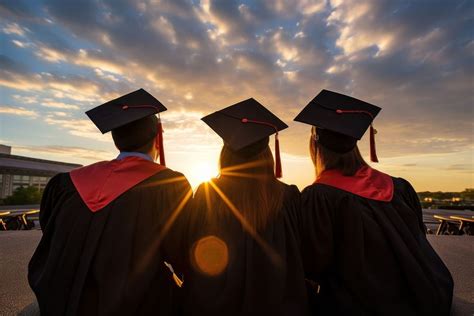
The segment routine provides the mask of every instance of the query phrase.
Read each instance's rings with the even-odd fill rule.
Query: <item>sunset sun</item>
[[[200,183],[208,181],[212,178],[216,176],[218,172],[217,167],[210,162],[204,162],[206,161],[202,162],[201,162],[194,165],[192,170],[187,175],[188,179],[190,183],[193,188],[196,188]]]

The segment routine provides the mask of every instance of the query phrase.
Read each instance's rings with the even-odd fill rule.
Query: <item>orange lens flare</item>
[[[228,264],[228,248],[225,242],[215,236],[211,235],[200,239],[193,248],[193,260],[196,268],[201,272],[209,276],[216,276],[222,273]]]

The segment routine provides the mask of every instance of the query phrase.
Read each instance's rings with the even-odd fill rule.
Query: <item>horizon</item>
[[[20,1],[0,4],[0,44],[0,144],[12,146],[12,154],[87,165],[99,160],[115,158],[118,153],[109,134],[103,135],[87,118],[85,111],[114,98],[140,88],[146,89],[169,109],[161,114],[165,130],[164,139],[168,167],[184,173],[193,185],[216,174],[222,140],[199,118],[249,97],[254,97],[290,126],[280,133],[284,182],[297,185],[301,189],[314,182],[314,173],[308,149],[310,126],[291,121],[322,88],[353,96],[381,107],[382,111],[375,120],[377,151],[380,163],[371,165],[380,171],[409,180],[417,192],[430,191],[458,192],[474,187],[473,63],[474,43],[472,14],[474,3],[466,1],[444,1],[425,5],[421,3],[366,1],[296,1],[293,5],[283,1],[145,1],[117,2],[113,5],[93,1],[71,2],[45,0],[36,2]],[[359,143],[362,155],[369,161],[368,132]],[[270,148],[274,150],[271,137]]]

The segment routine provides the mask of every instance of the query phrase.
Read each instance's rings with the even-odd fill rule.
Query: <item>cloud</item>
[[[99,69],[103,73],[104,71],[116,74],[122,74],[126,65],[120,63],[112,58],[109,58],[99,51],[80,49],[75,52],[68,49],[63,50],[50,47],[43,43],[36,43],[37,50],[35,53],[38,57],[49,62],[55,63],[66,62],[76,65],[95,69]]]
[[[379,156],[396,157],[423,154],[458,152],[472,145],[472,80],[474,51],[472,5],[467,1],[435,1],[431,3],[380,0],[314,1],[266,1],[208,0],[199,2],[180,0],[149,0],[114,2],[44,0],[37,7],[21,0],[0,5],[0,14],[6,21],[0,27],[20,31],[1,34],[9,39],[0,59],[0,84],[8,94],[23,95],[12,99],[20,104],[57,105],[66,116],[52,114],[48,124],[66,129],[66,121],[72,119],[73,133],[91,136],[96,132],[89,127],[85,128],[78,111],[142,87],[158,97],[170,110],[162,115],[167,127],[168,140],[181,139],[188,133],[195,150],[220,142],[203,126],[191,122],[210,112],[252,96],[264,104],[291,126],[281,134],[286,153],[306,156],[308,127],[291,121],[296,114],[323,88],[351,95],[383,107],[375,122]],[[182,120],[173,113],[195,113]],[[174,118],[185,125],[182,129],[173,123]],[[364,150],[367,143],[365,137],[360,145]]]
[[[450,165],[443,169],[447,170],[452,171],[469,172],[467,171],[472,172],[472,165],[466,164],[454,164]]]
[[[46,72],[38,73],[29,71],[25,65],[10,58],[5,56],[0,56],[0,86],[20,91],[29,92],[33,91],[40,92],[46,91],[58,97],[66,97],[81,102],[93,102],[118,95],[115,91],[111,90],[105,93],[102,82],[94,82],[91,78],[75,75],[59,75]],[[60,103],[58,101],[46,100],[45,105],[59,107]],[[76,106],[69,106],[67,108],[76,109]]]
[[[115,154],[108,151],[95,149],[91,149],[82,147],[68,146],[37,146],[31,145],[27,146],[23,145],[14,145],[13,149],[15,153],[24,154],[30,156],[36,157],[38,156],[57,157],[58,160],[71,162],[71,158],[73,157],[73,161],[82,163],[85,160],[91,161],[106,160],[110,159]]]
[[[26,28],[22,27],[16,23],[10,23],[8,24],[2,28],[2,32],[6,34],[12,34],[20,36],[24,36],[29,30]]]
[[[44,99],[41,103],[42,106],[48,107],[64,109],[79,109],[79,106],[75,105],[68,104],[61,102],[55,101],[52,99]]]
[[[86,119],[73,119],[65,117],[57,116],[49,116],[44,119],[45,123],[56,126],[68,133],[72,135],[96,140],[102,142],[110,142],[110,135],[101,135],[97,128],[90,120]]]
[[[38,103],[38,98],[35,96],[16,95],[15,95],[12,95],[13,98],[18,101],[24,104],[34,104]]]
[[[322,11],[326,8],[326,0],[299,0],[295,1],[281,0],[266,0],[266,9],[276,12],[280,16],[289,17],[297,15],[310,16]]]
[[[34,111],[26,109],[22,107],[18,107],[4,106],[0,106],[0,113],[5,114],[14,115],[18,116],[25,117],[33,118],[38,116],[38,113]]]
[[[32,4],[26,0],[17,0],[15,1],[5,1],[0,4],[0,16],[14,20],[15,19],[28,19],[26,20],[34,19],[34,12],[30,6]]]
[[[51,115],[59,117],[69,117],[69,114],[65,112],[57,111],[53,111],[55,112],[49,112]]]
[[[56,50],[46,47],[39,47],[39,49],[35,54],[39,57],[47,61],[55,63],[66,61],[66,56],[62,53]]]
[[[12,40],[12,43],[21,48],[26,48],[32,45],[31,44],[31,43],[21,41],[17,40]]]
[[[159,18],[152,22],[152,25],[156,31],[162,34],[162,35],[166,37],[169,42],[175,45],[177,44],[177,41],[176,32],[173,26],[168,19],[167,20],[164,16],[160,16]]]
[[[94,71],[98,76],[105,79],[110,80],[114,82],[118,82],[121,80],[115,76],[114,75],[105,73],[105,72],[98,68],[95,68]]]

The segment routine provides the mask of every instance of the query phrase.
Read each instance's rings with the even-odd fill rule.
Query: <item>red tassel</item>
[[[158,144],[157,148],[159,151],[160,164],[164,166],[166,166],[165,157],[164,147],[163,140],[163,130],[161,120],[159,117],[158,125],[158,129],[157,140]]]
[[[375,139],[375,134],[376,132],[371,123],[370,128],[370,158],[372,162],[379,162],[376,152]]]
[[[275,136],[275,177],[277,178],[281,178],[282,176],[282,168],[281,161],[279,144],[278,133],[276,133]]]

